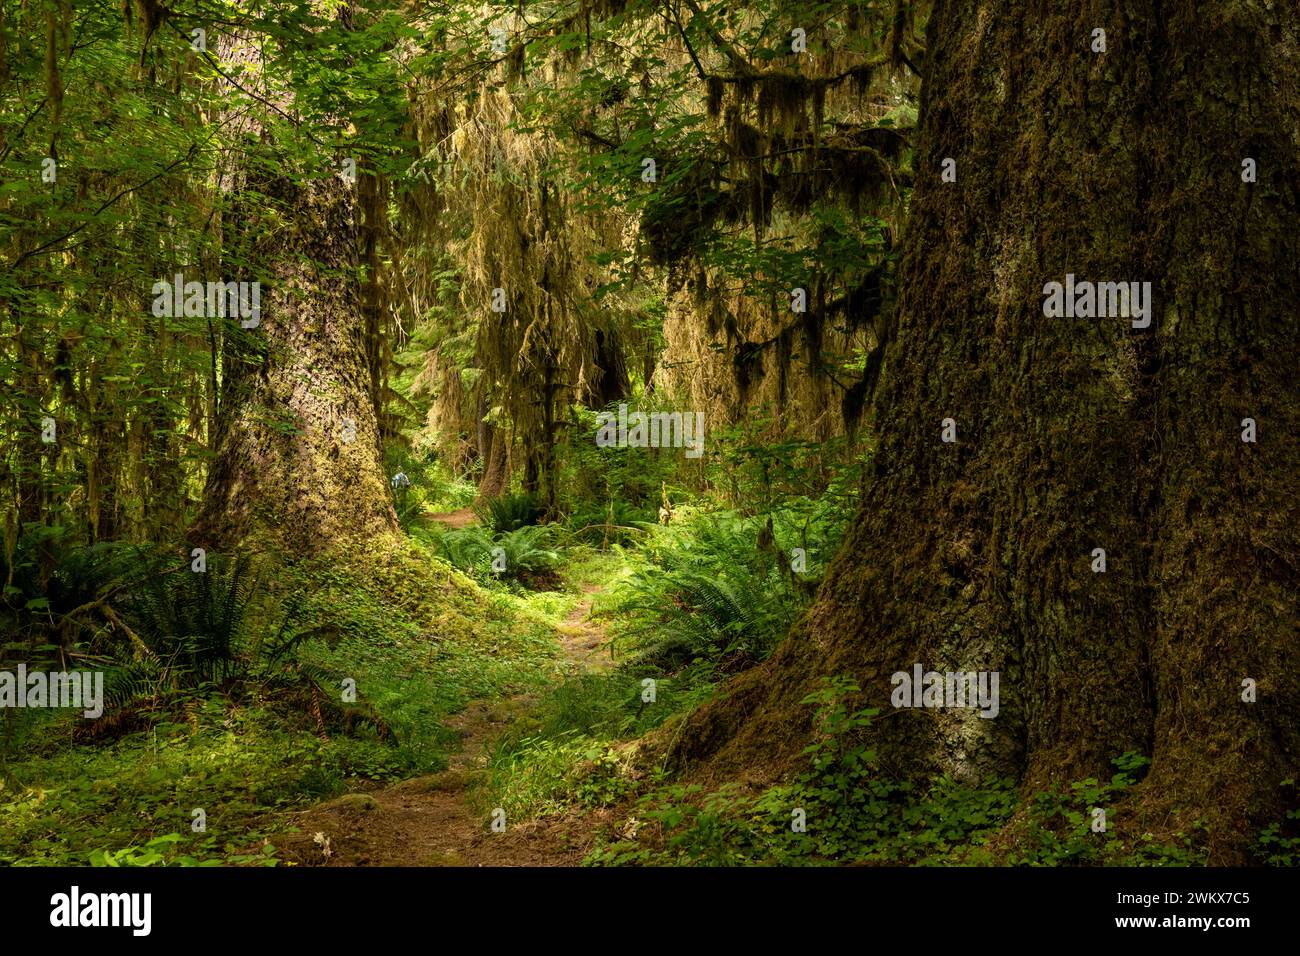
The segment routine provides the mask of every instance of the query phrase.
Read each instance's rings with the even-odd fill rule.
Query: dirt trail
[[[420,519],[424,524],[433,523],[443,524],[447,529],[459,530],[477,522],[477,516],[472,508],[465,508],[454,511],[437,513],[424,513]]]
[[[577,866],[592,848],[597,829],[608,821],[606,810],[507,824],[504,833],[490,831],[490,810],[479,809],[471,790],[486,774],[489,745],[535,704],[534,696],[523,695],[508,699],[474,701],[446,722],[464,738],[461,750],[449,759],[448,770],[370,791],[352,793],[294,815],[299,832],[272,837],[283,861],[309,866]],[[557,629],[561,648],[577,670],[598,670],[612,665],[604,629],[588,618],[596,588],[587,586],[586,596]]]
[[[612,645],[603,627],[590,619],[590,613],[595,596],[601,589],[592,585],[583,585],[582,590],[588,596],[579,603],[558,628],[561,646],[566,656],[581,671],[604,671],[613,665]]]

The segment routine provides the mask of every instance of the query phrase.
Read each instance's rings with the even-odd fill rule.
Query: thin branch
[[[712,24],[698,5],[694,0],[682,0],[693,11],[694,17],[692,24],[697,20],[701,23],[702,27],[713,42],[731,62],[733,67],[741,77],[750,77],[756,75],[757,71]]]
[[[304,127],[300,118],[293,117],[275,103],[242,85],[233,77],[222,69],[217,60],[205,49],[202,54],[212,68],[229,83],[241,92],[266,106],[288,121],[295,129],[305,133],[315,144],[323,149],[328,149],[329,145],[315,136],[311,129]],[[168,24],[183,40],[189,40],[177,25],[168,20]]]
[[[682,25],[675,6],[668,5],[667,8],[676,27],[683,41],[688,54],[701,80],[707,82],[708,77],[683,25]]]
[[[95,217],[114,204],[123,197],[147,186],[170,173],[193,158],[198,150],[198,143],[192,143],[185,155],[140,183],[127,187],[105,201],[84,221],[73,229],[38,246],[24,253],[12,264],[11,269],[15,269],[27,259],[42,252],[70,238],[88,227]]]

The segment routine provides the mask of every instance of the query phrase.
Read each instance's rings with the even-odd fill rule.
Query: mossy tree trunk
[[[489,411],[485,390],[480,389],[477,405],[477,445],[483,472],[478,486],[477,499],[481,501],[501,496],[509,488],[509,468],[507,436],[496,428],[487,418]]]
[[[1300,26],[1289,3],[1096,1],[1083,16],[1075,5],[939,0],[931,17],[911,223],[875,416],[880,445],[862,509],[810,612],[769,662],[736,680],[729,697],[695,714],[676,752],[722,772],[755,765],[790,768],[806,740],[808,708],[798,704],[820,675],[851,674],[883,716],[874,725],[888,772],[1013,773],[1027,792],[1111,771],[1110,759],[1132,749],[1153,757],[1152,769],[1129,808],[1128,825],[1167,834],[1202,819],[1211,827],[1212,862],[1241,860],[1247,826],[1276,812],[1277,784],[1297,771],[1300,689],[1297,473],[1300,460],[1300,403],[1295,386],[1300,288]],[[919,663],[933,670],[997,670],[1001,676],[1001,710],[994,720],[966,710],[891,709],[891,675]],[[1151,281],[1154,304],[1150,328],[1134,328],[1129,318],[1045,318],[1043,286],[1071,274],[1079,281]],[[957,443],[940,441],[945,418],[956,421]],[[1258,442],[1242,441],[1244,418],[1257,422]],[[956,160],[956,182],[941,181],[944,158]],[[1241,699],[1246,678],[1257,682],[1257,702]],[[1106,572],[1093,572],[1095,548],[1106,550]],[[1257,164],[1257,183],[1242,181],[1247,158]],[[1097,28],[1106,30],[1106,52],[1092,50]]]
[[[349,540],[365,541],[397,528],[383,468],[367,352],[366,325],[358,266],[359,222],[354,187],[338,179],[298,181],[278,174],[247,187],[236,219],[248,217],[240,231],[249,238],[246,265],[254,274],[265,277],[259,326],[248,330],[235,330],[225,344],[223,392],[216,439],[216,459],[210,471],[195,541],[227,547],[255,532],[269,536],[274,544],[301,554],[327,550]]]

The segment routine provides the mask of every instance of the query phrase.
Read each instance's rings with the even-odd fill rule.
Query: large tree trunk
[[[509,468],[507,436],[486,419],[489,410],[485,391],[481,385],[476,405],[477,433],[477,444],[483,471],[478,487],[477,500],[482,501],[499,497],[505,493],[509,486]]]
[[[792,766],[806,738],[808,708],[798,703],[819,675],[850,674],[861,684],[866,702],[886,709],[875,730],[888,768],[911,775],[946,770],[971,776],[1011,770],[1030,791],[1109,771],[1108,760],[1129,749],[1149,754],[1154,764],[1131,807],[1134,826],[1169,834],[1201,818],[1211,827],[1212,862],[1240,861],[1246,825],[1274,812],[1281,778],[1295,775],[1300,743],[1297,471],[1300,424],[1295,386],[1300,288],[1300,30],[1292,3],[1096,1],[1085,18],[1073,4],[939,0],[931,17],[914,192],[897,308],[875,409],[880,445],[862,510],[807,616],[769,662],[734,682],[731,696],[695,714],[676,754],[728,772],[759,762],[777,770]],[[1002,708],[994,720],[966,710],[891,709],[891,673],[925,669],[1000,671]],[[1151,281],[1154,303],[1150,328],[1134,328],[1129,318],[1045,318],[1043,288],[1071,273],[1080,281]],[[1258,443],[1243,443],[1241,420],[1258,422]],[[956,420],[957,443],[939,440],[945,417]],[[957,160],[957,182],[940,181],[945,157]],[[1094,27],[1106,29],[1106,53],[1091,52]],[[1258,702],[1241,700],[1244,678],[1258,682]],[[1246,157],[1258,164],[1258,183],[1242,182]],[[1094,547],[1107,551],[1106,573],[1092,571]]]
[[[396,519],[382,469],[358,272],[358,217],[353,188],[340,180],[298,182],[278,175],[249,193],[260,198],[245,213],[263,220],[249,225],[253,272],[272,277],[263,290],[260,326],[246,331],[237,329],[225,346],[223,393],[217,431],[217,456],[209,476],[195,540],[226,547],[256,531],[268,534],[274,543],[301,554],[327,549],[346,539],[364,539],[396,529]],[[269,229],[276,215],[286,224]]]

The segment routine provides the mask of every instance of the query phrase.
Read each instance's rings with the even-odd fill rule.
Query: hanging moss
[[[507,60],[508,68],[507,75],[510,81],[517,81],[525,77],[526,57],[526,44],[518,43],[510,50]]]
[[[710,76],[707,81],[707,92],[706,111],[710,117],[716,118],[720,115],[726,86],[722,79],[716,76]]]
[[[742,405],[748,401],[750,391],[756,380],[762,377],[764,372],[761,347],[753,343],[743,342],[734,350],[733,365],[733,373],[736,386],[739,392],[739,398]]]
[[[778,124],[787,135],[791,135],[804,121],[806,106],[813,96],[813,91],[817,84],[808,78],[799,74],[776,72],[761,75],[758,81],[757,116],[759,125],[765,129]]]
[[[735,218],[734,201],[702,175],[693,175],[669,187],[661,188],[643,210],[640,221],[640,234],[645,241],[648,261],[654,265],[664,265],[672,261],[685,259],[693,255],[710,230],[718,221]]]

